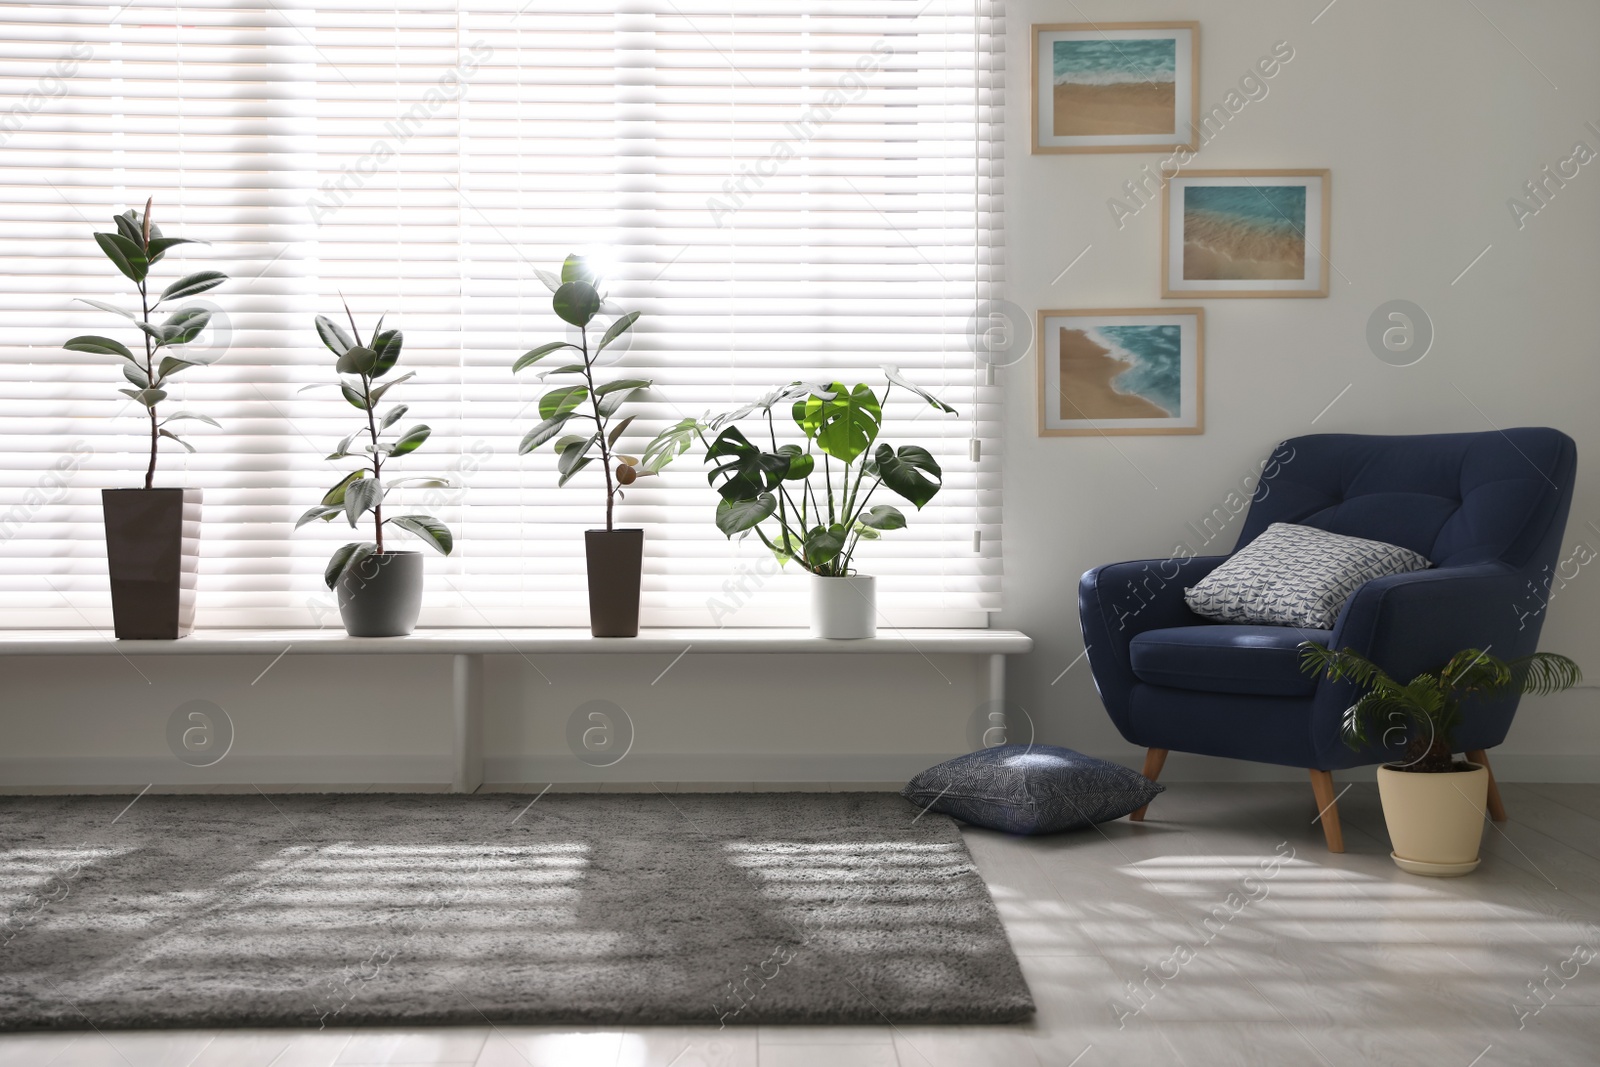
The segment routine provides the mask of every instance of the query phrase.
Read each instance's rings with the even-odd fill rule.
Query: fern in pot
[[[177,639],[193,632],[202,496],[199,490],[155,486],[159,446],[167,440],[192,453],[196,449],[174,427],[187,419],[219,426],[210,416],[165,407],[175,375],[216,361],[221,353],[186,352],[185,346],[197,340],[210,323],[211,311],[199,306],[172,306],[179,301],[217,287],[228,279],[223,272],[212,270],[184,274],[156,292],[150,272],[176,246],[203,242],[166,235],[152,221],[153,197],[141,212],[133,208],[114,216],[115,232],[95,232],[94,238],[107,259],[137,288],[138,310],[88,299],[81,302],[126,320],[139,331],[133,347],[103,335],[80,335],[64,343],[68,350],[118,357],[128,386],[120,390],[141,412],[148,426],[148,457],[142,489],[103,489],[102,498],[115,635],[122,639]]]
[[[360,465],[331,487],[317,504],[299,518],[296,529],[316,520],[330,521],[343,517],[353,529],[366,517],[371,524],[373,540],[346,543],[334,552],[324,572],[324,583],[335,592],[346,631],[355,637],[391,637],[411,634],[420,613],[424,575],[423,557],[417,550],[394,549],[392,538],[396,532],[409,533],[440,554],[449,555],[454,548],[451,530],[432,516],[420,513],[384,514],[387,495],[404,487],[445,487],[448,481],[434,477],[391,478],[384,473],[388,464],[419,449],[432,433],[428,425],[416,424],[402,431],[392,430],[409,411],[404,403],[380,407],[391,389],[414,376],[410,372],[382,381],[398,364],[404,339],[400,329],[384,330],[381,318],[365,344],[347,305],[350,333],[326,316],[316,316],[315,327],[325,346],[335,355],[341,396],[360,413],[360,426],[340,441],[327,460],[359,459]]]
[[[1434,876],[1463,875],[1478,867],[1483,820],[1493,782],[1488,766],[1455,759],[1455,732],[1460,725],[1462,702],[1472,698],[1485,700],[1516,694],[1550,694],[1574,687],[1583,679],[1578,665],[1566,656],[1541,652],[1505,662],[1477,648],[1459,651],[1443,666],[1401,683],[1353,649],[1333,650],[1304,641],[1301,664],[1305,672],[1355,684],[1361,695],[1344,713],[1342,729],[1346,743],[1357,749],[1376,743],[1388,747],[1404,743],[1404,758],[1378,767],[1379,792],[1397,866],[1411,873]]]
[[[686,419],[662,432],[645,451],[645,462],[657,466],[701,441],[706,445],[705,460],[715,468],[707,476],[721,498],[715,513],[716,524],[729,538],[755,533],[781,563],[795,562],[811,576],[811,630],[816,637],[859,640],[876,636],[875,578],[855,571],[855,553],[862,543],[907,526],[905,513],[885,498],[895,496],[921,510],[939,493],[943,480],[942,469],[930,451],[915,445],[894,446],[880,441],[884,412],[894,388],[901,388],[945,415],[956,410],[891,367],[882,368],[888,381],[881,395],[866,385],[792,383],[749,405],[706,420]],[[793,433],[801,440],[780,443],[776,409],[787,405]],[[738,425],[751,417],[758,421],[753,440]]]

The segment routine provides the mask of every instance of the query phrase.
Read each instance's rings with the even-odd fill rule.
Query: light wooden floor
[[[662,1028],[584,1033],[514,1027],[405,1031],[242,1031],[0,1035],[0,1067],[324,1067],[378,1064],[454,1064],[484,1067],[867,1067],[1102,1067],[1395,1064],[1437,1067],[1563,1067],[1600,1061],[1600,785],[1505,785],[1511,823],[1486,830],[1483,867],[1466,879],[1434,880],[1405,875],[1392,865],[1373,786],[1355,785],[1341,799],[1348,853],[1326,854],[1308,786],[1175,784],[1155,802],[1144,826],[1118,821],[1095,831],[1031,840],[969,830],[968,844],[995,897],[1039,1007],[1035,1023],[1016,1027],[922,1027],[694,1029]],[[1268,876],[1260,864],[1292,854]],[[1528,983],[1546,982],[1537,1000]]]

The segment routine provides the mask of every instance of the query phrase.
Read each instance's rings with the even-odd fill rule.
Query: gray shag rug
[[[485,1024],[1001,1023],[1027,1019],[1035,1007],[990,897],[952,821],[887,794],[566,794],[527,795],[337,794],[141,796],[0,797],[0,1029]]]

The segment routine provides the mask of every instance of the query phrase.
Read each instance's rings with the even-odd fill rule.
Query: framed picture
[[[1162,291],[1163,297],[1327,297],[1328,289],[1331,177],[1328,169],[1281,170],[1195,171],[1172,177],[1163,190]]]
[[[1203,432],[1203,308],[1180,308],[1076,310],[1047,310],[1038,312],[1040,435],[1047,436],[1162,434],[1170,433],[1197,434]]]
[[[1033,153],[1140,152],[1197,146],[1199,25],[1195,22],[1163,23],[1053,24],[1033,26],[1033,120],[1032,149]]]

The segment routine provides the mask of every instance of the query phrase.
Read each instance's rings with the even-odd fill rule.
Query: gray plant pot
[[[423,587],[424,565],[422,554],[415,551],[399,551],[370,556],[345,570],[336,583],[335,590],[342,619],[348,634],[354,637],[388,637],[407,636],[413,631],[420,613]]]

